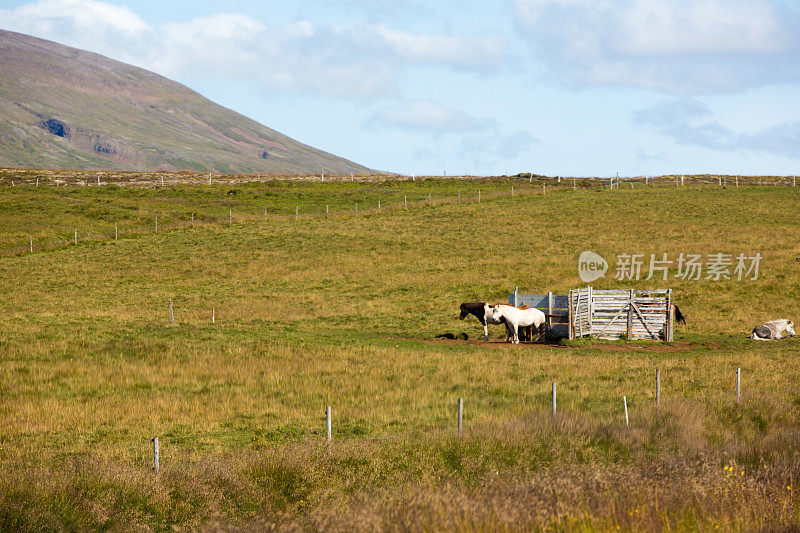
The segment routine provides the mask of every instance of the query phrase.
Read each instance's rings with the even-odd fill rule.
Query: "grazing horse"
[[[493,306],[484,302],[465,302],[460,305],[460,311],[459,318],[462,320],[471,314],[477,318],[483,326],[484,334],[484,341],[488,340],[488,324],[497,324],[504,323],[501,321],[496,321],[492,318]]]
[[[681,312],[677,305],[673,304],[672,305],[674,313],[674,318],[676,322],[685,324],[686,326],[686,322],[685,317]]]
[[[785,319],[777,319],[755,327],[752,332],[750,338],[754,340],[779,340],[786,334],[789,336],[795,336],[795,334],[792,321]]]
[[[492,317],[493,309],[493,305],[483,302],[468,302],[461,304],[459,318],[462,320],[471,314],[477,318],[483,326],[484,330],[484,341],[488,341],[488,324],[505,324],[507,333],[507,342],[512,334],[510,329],[504,318],[496,322]],[[532,333],[528,327],[527,332],[529,341],[532,336]],[[530,309],[530,307],[522,305],[518,308],[522,310]]]
[[[499,321],[504,318],[511,337],[511,342],[518,344],[520,339],[518,333],[520,327],[533,326],[540,331],[546,320],[545,314],[541,311],[535,308],[522,309],[508,305],[499,304],[494,306],[492,316],[493,320]]]

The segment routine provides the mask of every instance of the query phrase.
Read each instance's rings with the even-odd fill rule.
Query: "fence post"
[[[518,288],[519,287],[515,286],[514,291],[514,307],[517,307],[518,305]]]
[[[332,440],[332,421],[331,406],[326,406],[326,423],[327,443],[330,444]]]
[[[478,202],[480,205],[481,201],[481,191],[479,188],[478,193]]]
[[[404,207],[407,211],[407,196],[404,196]]]
[[[557,402],[556,383],[554,380],[552,383],[552,417],[554,422],[556,420],[557,412]]]
[[[358,205],[356,202],[355,207],[355,213],[357,216],[358,212]]]
[[[212,324],[216,323],[215,322],[215,307],[212,306]]]
[[[625,415],[626,426],[629,426],[629,420],[627,403],[626,396],[623,396],[624,405]]]
[[[30,252],[33,253],[33,243],[32,236],[30,236]]]
[[[741,368],[737,366],[736,377],[736,400],[738,404],[740,402],[741,384]]]
[[[577,178],[573,177],[573,189],[577,188],[576,187],[576,179]]]
[[[571,288],[568,293],[568,325],[569,339],[573,340],[575,336],[574,319],[573,290]]]
[[[328,218],[329,214],[329,207],[330,206],[326,205],[326,218]]]
[[[628,340],[632,339],[633,335],[633,315],[634,311],[633,309],[634,289],[630,289],[629,294],[630,299],[628,304],[627,327],[627,334]]]
[[[431,194],[429,191],[428,198],[428,204],[430,207],[431,203]]]
[[[172,325],[174,325],[174,318],[172,301],[170,298],[168,301],[169,306],[170,320]]]
[[[233,224],[232,223],[232,209],[229,209],[229,225]]]
[[[118,240],[118,224],[119,223],[115,222],[115,241]]]
[[[461,194],[460,196],[460,191],[459,189],[458,194],[457,203],[460,204],[460,200]]]
[[[792,186],[793,188],[796,187],[796,178],[797,177],[793,176],[792,181]]]
[[[379,199],[378,204],[378,210],[380,214],[381,211],[381,203]]]
[[[543,183],[542,188],[543,186],[543,195],[546,194],[546,184]]]
[[[39,183],[39,179],[37,176],[36,181],[36,186],[38,189]]]
[[[153,445],[153,451],[154,465],[153,469],[156,476],[159,471],[159,441],[157,436],[152,439]]]
[[[462,432],[463,412],[463,399],[459,397],[458,400],[457,428],[457,432],[459,440],[462,436]]]
[[[660,390],[661,386],[660,369],[656,368],[656,407],[658,408],[660,404]]]
[[[552,330],[553,324],[552,320],[553,304],[553,296],[552,291],[548,291],[548,314],[547,318],[548,326],[548,330]]]
[[[76,246],[77,244],[77,229],[75,229],[74,236],[74,242]]]
[[[155,232],[157,235],[158,231],[158,218],[156,215],[155,220]]]
[[[324,182],[324,172],[322,172],[321,175],[321,182]]]
[[[645,176],[645,184],[648,185],[648,176]]]
[[[739,183],[738,174],[736,177],[736,186],[737,188],[739,187]]]
[[[514,188],[512,185],[511,190],[511,196],[514,197]]]
[[[208,184],[211,185],[212,183],[212,172],[209,172],[208,180]]]

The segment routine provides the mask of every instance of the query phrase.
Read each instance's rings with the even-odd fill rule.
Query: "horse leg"
[[[516,322],[513,325],[513,341],[511,341],[515,344],[519,344],[519,326]]]

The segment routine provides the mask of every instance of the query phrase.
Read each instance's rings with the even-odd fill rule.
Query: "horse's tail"
[[[686,324],[685,316],[682,313],[677,305],[673,304],[673,306],[675,314],[675,320],[680,323]]]

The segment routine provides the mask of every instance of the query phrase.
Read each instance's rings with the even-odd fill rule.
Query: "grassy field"
[[[797,188],[641,187],[611,191],[596,187],[539,192],[540,185],[506,179],[481,181],[432,180],[374,183],[318,183],[272,182],[238,185],[232,198],[229,186],[0,188],[0,410],[0,530],[167,530],[174,528],[434,530],[557,529],[561,530],[680,529],[790,530],[800,528],[796,482],[800,474],[800,374],[797,339],[761,344],[746,338],[753,325],[777,316],[796,320],[800,286],[800,205]],[[550,346],[434,340],[436,333],[464,331],[477,339],[480,325],[451,317],[462,300],[504,301],[515,284],[521,292],[564,291],[581,286],[576,267],[578,254],[588,248],[610,259],[621,253],[762,253],[761,272],[756,281],[596,281],[594,288],[671,288],[689,323],[676,328],[674,343],[575,341]],[[464,438],[455,438],[455,404],[460,396],[465,401]],[[324,443],[324,406],[333,406],[333,444]],[[559,418],[550,420],[550,382],[558,382]],[[161,473],[152,475],[152,437],[161,442]],[[662,405],[654,408],[654,369],[662,372]],[[735,403],[735,368],[743,368],[743,399]],[[154,235],[149,220],[158,214],[167,230]],[[626,395],[632,420],[626,428],[621,396]],[[29,235],[45,249],[25,254]],[[170,326],[167,300],[174,302],[175,324]],[[294,220],[294,208],[316,215]],[[73,229],[88,237],[70,245]],[[114,221],[125,236],[113,240]],[[398,208],[406,195],[412,204],[408,210]],[[377,200],[393,207],[377,213]]]

